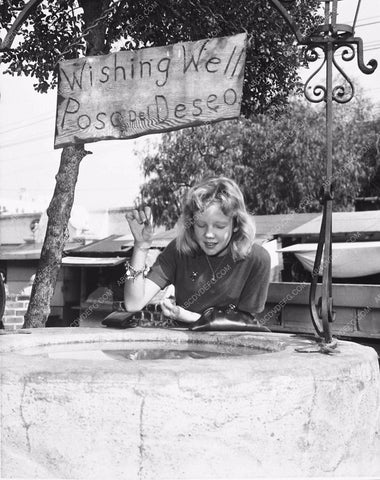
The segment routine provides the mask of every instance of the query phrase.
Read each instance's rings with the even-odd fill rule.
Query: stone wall
[[[223,479],[228,480],[262,478],[378,479],[380,475],[379,441],[380,423],[380,380],[376,354],[373,349],[348,342],[339,341],[338,352],[332,355],[298,353],[294,350],[314,343],[300,336],[268,333],[220,332],[194,332],[156,328],[133,328],[124,330],[91,328],[34,329],[33,335],[5,335],[0,343],[0,363],[2,379],[2,440],[0,448],[2,478],[37,478],[90,480],[195,479]],[[161,360],[153,361],[105,360],[106,354],[100,350],[104,342],[126,344],[133,350],[138,343],[164,344],[176,349],[189,345],[190,350],[203,344],[206,350],[222,345],[266,349],[263,355]],[[88,357],[74,355],[86,348]],[[91,344],[96,350],[87,351]]]

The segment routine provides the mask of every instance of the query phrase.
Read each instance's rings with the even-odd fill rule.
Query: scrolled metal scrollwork
[[[309,46],[304,52],[305,59],[308,61],[313,62],[317,61],[319,59],[319,55],[316,49],[318,46]],[[318,47],[320,48],[324,48],[321,46]]]
[[[351,61],[355,56],[355,50],[353,46],[349,44],[340,44],[342,45],[338,45],[335,50],[335,53],[337,53],[339,49],[344,48],[343,52],[341,54],[342,60],[347,61]]]
[[[354,94],[354,86],[352,82],[341,66],[337,63],[336,56],[341,55],[342,60],[346,61],[351,61],[355,56],[355,50],[352,45],[348,44],[342,44],[335,46],[334,53],[332,61],[334,66],[340,73],[345,80],[346,83],[341,84],[333,87],[332,94],[332,99],[338,103],[344,104],[349,102],[353,98]],[[344,48],[343,52],[339,55],[339,50]]]
[[[333,44],[333,49],[332,64],[344,80],[339,84],[332,87],[332,100],[341,104],[347,103],[354,97],[354,84],[344,70],[336,57],[345,62],[352,61],[356,55],[359,68],[363,73],[370,74],[374,72],[377,66],[377,61],[373,59],[366,64],[363,59],[363,45],[360,38],[345,38],[343,42],[341,38],[339,39],[329,39]],[[304,87],[304,94],[309,101],[315,103],[326,101],[326,88],[324,84],[318,84],[313,87],[312,82],[320,71],[326,66],[327,46],[328,40],[324,43],[310,42],[304,52],[304,57],[310,63],[321,59],[321,64],[311,76],[307,80]],[[357,48],[356,53],[355,44]]]
[[[323,47],[324,46],[319,45],[315,46],[308,46],[304,52],[305,59],[310,62],[314,62],[321,58],[317,50],[318,49],[322,50],[323,59],[322,63],[308,79],[304,86],[304,95],[310,102],[314,103],[318,103],[325,100],[326,96],[326,86],[321,84],[313,86],[311,85],[312,81],[322,69],[326,63],[326,58]]]
[[[354,87],[352,83],[349,79],[348,77],[345,77],[348,83],[348,88],[347,86],[343,84],[333,87],[332,94],[332,99],[338,103],[342,104],[347,103],[353,98],[354,92]]]
[[[358,37],[354,37],[350,42],[357,45],[358,54],[357,56],[358,66],[361,71],[366,74],[371,74],[376,70],[378,63],[375,59],[371,59],[365,66],[364,60],[364,56],[363,43],[362,39]]]

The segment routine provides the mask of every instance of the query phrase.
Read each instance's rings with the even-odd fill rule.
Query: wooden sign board
[[[133,138],[147,134],[163,132],[238,117],[240,113],[246,49],[246,34],[239,34],[231,37],[214,38],[162,47],[146,48],[134,51],[123,51],[102,56],[86,57],[60,62],[55,140],[55,148],[104,140]]]

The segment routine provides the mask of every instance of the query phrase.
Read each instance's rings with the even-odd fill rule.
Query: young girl
[[[131,262],[127,266],[124,297],[126,309],[131,312],[140,310],[162,289],[171,284],[175,287],[175,303],[167,299],[161,302],[162,312],[169,318],[190,324],[198,319],[203,311],[210,306],[219,307],[227,307],[232,305],[239,310],[253,314],[260,312],[264,309],[269,282],[270,266],[270,256],[264,248],[254,243],[255,230],[254,225],[246,210],[243,195],[235,182],[225,177],[219,177],[205,180],[191,189],[188,193],[179,223],[179,232],[177,238],[171,242],[159,256],[150,271],[146,274],[145,260],[153,238],[151,211],[149,207],[128,212],[126,216],[135,240]]]

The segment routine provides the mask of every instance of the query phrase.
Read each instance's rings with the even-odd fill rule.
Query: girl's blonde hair
[[[234,230],[231,239],[231,250],[234,261],[241,259],[248,255],[252,247],[255,235],[255,227],[253,219],[248,215],[245,204],[243,195],[237,184],[232,180],[225,177],[216,177],[206,179],[190,189],[185,199],[181,216],[178,223],[178,233],[176,241],[176,245],[179,252],[185,254],[194,254],[200,251],[198,244],[195,239],[194,228],[194,224],[198,215],[208,208],[212,204],[218,204],[224,215],[232,217]]]

